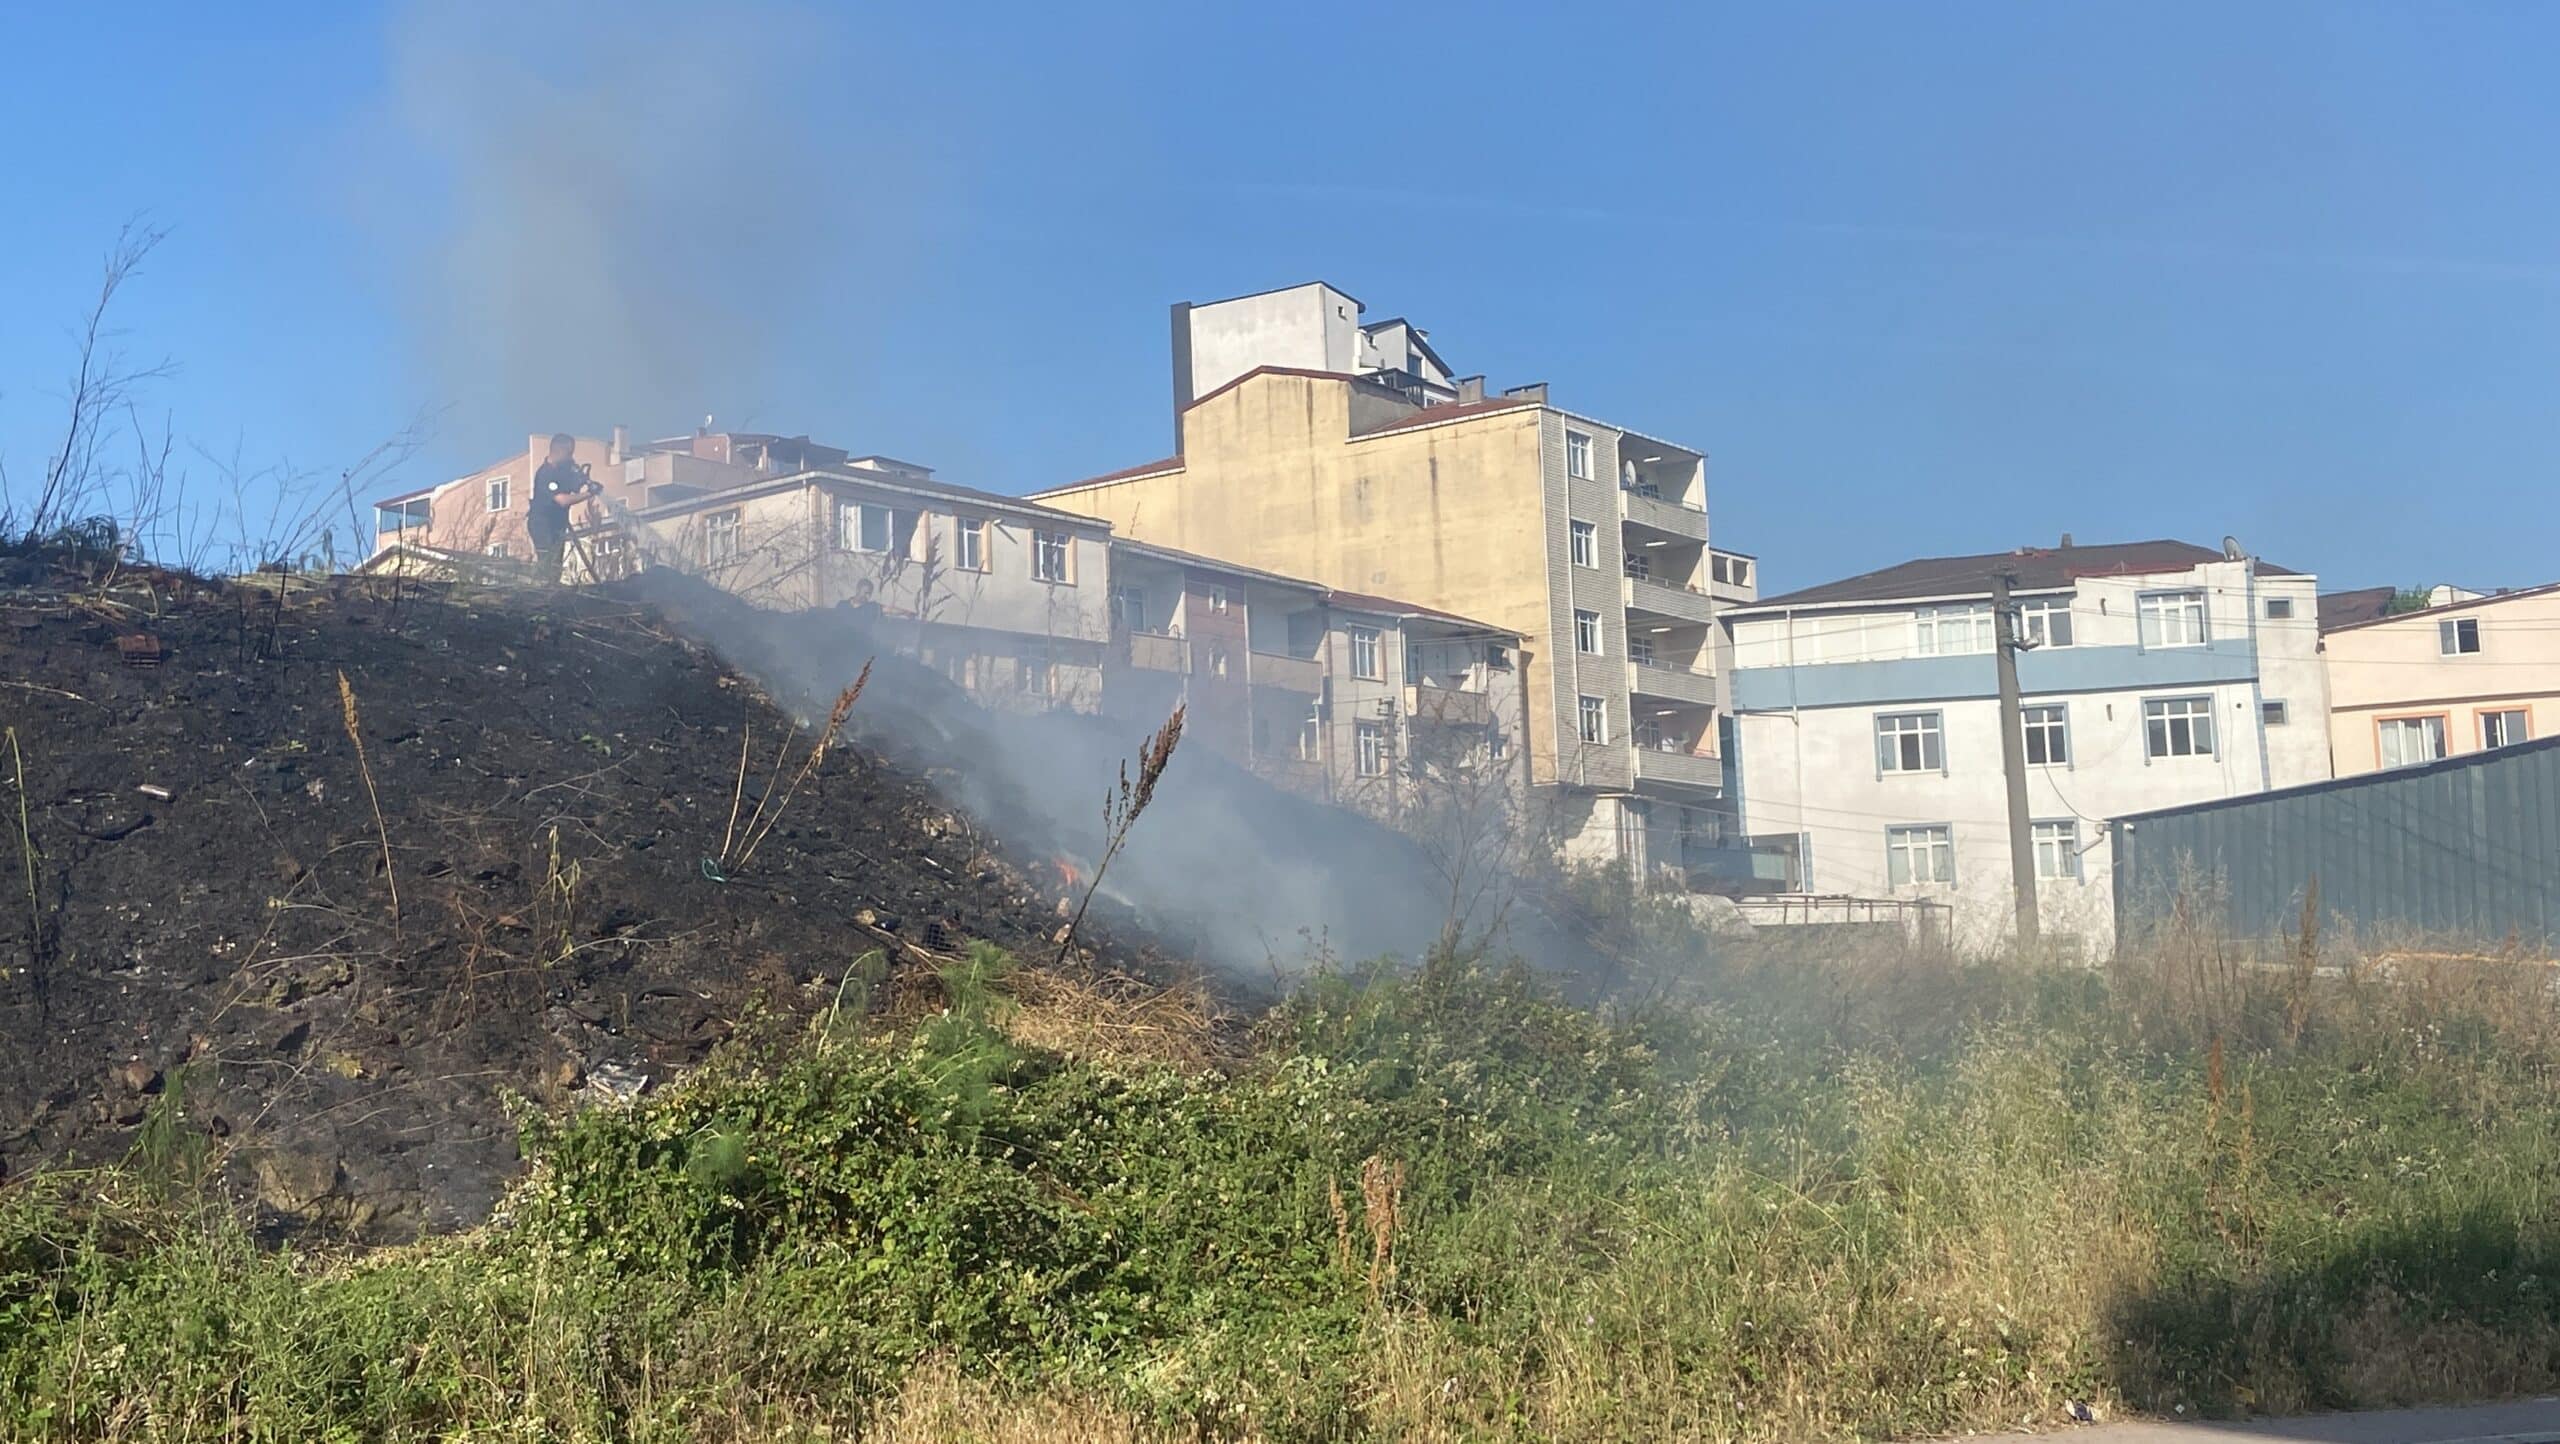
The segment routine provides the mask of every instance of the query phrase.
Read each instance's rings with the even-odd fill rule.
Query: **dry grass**
[[[1240,1060],[1234,1016],[1198,978],[1157,986],[1116,974],[1082,977],[1054,971],[1024,970],[1010,975],[1003,984],[1014,1005],[999,1022],[1006,1035],[1018,1045],[1051,1051],[1073,1058],[1169,1065],[1191,1073],[1226,1068]]]

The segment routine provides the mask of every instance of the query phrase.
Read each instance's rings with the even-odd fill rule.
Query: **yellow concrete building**
[[[2528,589],[2473,597],[2331,627],[2320,638],[2329,696],[2332,762],[2338,777],[2418,763],[2560,733],[2560,582]]]
[[[1704,453],[1555,408],[1540,385],[1487,397],[1480,378],[1451,378],[1422,333],[1401,319],[1361,325],[1357,301],[1322,283],[1174,310],[1178,456],[1035,494],[1032,501],[1110,522],[1115,534],[1474,617],[1525,637],[1521,745],[1568,851],[1672,869],[1728,853],[1715,604],[1756,596],[1752,559],[1708,546]]]

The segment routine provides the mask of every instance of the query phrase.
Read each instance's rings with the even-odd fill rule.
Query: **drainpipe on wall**
[[[2255,564],[2253,558],[2244,558],[2244,601],[2247,611],[2247,634],[2251,650],[2251,707],[2261,773],[2261,792],[2271,789],[2271,759],[2264,706],[2263,657],[2259,636],[2259,609],[2255,591]]]

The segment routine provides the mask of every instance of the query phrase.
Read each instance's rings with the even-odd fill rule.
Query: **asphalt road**
[[[2105,1424],[2047,1437],[2068,1438],[2088,1444],[2253,1444],[2258,1441],[2292,1441],[2296,1444],[2560,1444],[2560,1397],[2493,1405],[2370,1412],[2233,1424],[2142,1421]]]

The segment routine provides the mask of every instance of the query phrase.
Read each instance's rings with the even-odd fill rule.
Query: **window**
[[[2070,761],[2067,731],[2067,707],[2058,704],[2029,706],[2022,709],[2025,758],[2029,765],[2066,766]]]
[[[1229,652],[1222,646],[1211,646],[1209,654],[1209,666],[1210,676],[1222,678],[1229,675]]]
[[[1879,714],[1875,719],[1878,768],[1882,773],[1944,771],[1941,713],[1933,712],[1895,714]]]
[[[955,533],[956,541],[954,565],[958,571],[985,572],[989,570],[987,535],[988,523],[984,518],[955,518]]]
[[[2266,700],[2261,702],[2262,725],[2275,726],[2287,725],[2289,721],[2289,707],[2285,700]]]
[[[1384,777],[1386,770],[1386,750],[1385,729],[1382,723],[1363,721],[1355,724],[1355,764],[1357,775],[1364,778]]]
[[[1489,670],[1498,671],[1507,671],[1511,669],[1510,649],[1502,643],[1489,643],[1486,649],[1486,664]]]
[[[1650,558],[1642,553],[1629,553],[1624,555],[1622,562],[1622,570],[1626,577],[1641,580],[1649,580],[1651,575]]]
[[[704,549],[705,561],[709,563],[733,562],[741,555],[742,514],[737,508],[708,514],[705,518]]]
[[[1643,799],[1622,799],[1619,803],[1617,823],[1619,857],[1631,861],[1642,860],[1645,855],[1646,835],[1651,825],[1651,804]]]
[[[2445,718],[2440,715],[2381,719],[2377,724],[2381,766],[2396,767],[2439,760],[2446,755]]]
[[[1593,522],[1575,520],[1569,522],[1570,551],[1572,564],[1579,567],[1596,568],[1596,527]]]
[[[487,544],[484,548],[484,555],[503,557],[509,554],[508,544],[501,541]]]
[[[2270,597],[2265,601],[2264,610],[2265,617],[2270,620],[2288,620],[2294,616],[2294,603],[2291,598],[2279,597]]]
[[[2040,879],[2077,879],[2081,878],[2078,824],[2076,820],[2033,822],[2031,828],[2036,875]]]
[[[1586,695],[1578,697],[1578,736],[1583,743],[1604,744],[1609,739],[1604,699]]]
[[[1599,614],[1595,611],[1575,610],[1574,615],[1574,634],[1577,652],[1589,655],[1600,655],[1602,651],[1602,638]]]
[[[1221,586],[1208,587],[1206,594],[1210,608],[1214,612],[1227,612],[1229,605],[1228,592]]]
[[[597,580],[617,580],[629,577],[636,573],[627,538],[621,535],[608,533],[596,536],[592,540],[590,554]]]
[[[1649,636],[1631,633],[1626,641],[1629,660],[1640,665],[1652,665],[1655,661],[1655,644]]]
[[[511,478],[506,475],[488,479],[485,490],[485,509],[489,512],[502,512],[510,509]]]
[[[2510,746],[2528,740],[2527,711],[2520,709],[2483,712],[2479,714],[2483,748],[2491,748]]]
[[[1568,429],[1565,433],[1566,470],[1569,477],[1586,480],[1594,478],[1593,461],[1593,445],[1591,436]]]
[[[1991,611],[1987,603],[1967,605],[1919,608],[1915,613],[1915,651],[1921,655],[1940,655],[1985,652],[1992,649],[1994,642]]]
[[[1499,761],[1505,759],[1509,755],[1510,743],[1506,732],[1496,724],[1488,729],[1487,746],[1488,757],[1492,760]]]
[[[1035,645],[1024,650],[1017,661],[1020,687],[1024,693],[1036,696],[1049,696],[1053,693],[1054,681],[1052,660],[1045,646]]]
[[[2439,641],[2441,654],[2447,656],[2477,654],[2481,649],[2478,619],[2473,618],[2446,619],[2439,623]]]
[[[2145,647],[2174,647],[2203,645],[2207,639],[2204,594],[2200,590],[2142,595],[2137,600],[2140,644]]]
[[[1296,758],[1303,762],[1314,762],[1321,759],[1321,723],[1316,713],[1311,709],[1308,717],[1301,722],[1295,741],[1294,750]]]
[[[2194,756],[2210,756],[2214,754],[2213,721],[2210,697],[2145,700],[2144,711],[2147,756],[2153,759]]]
[[[2067,648],[2074,645],[2071,603],[2069,598],[2034,600],[2019,605],[2017,638],[2032,646],[2042,648]]]
[[[1348,643],[1352,675],[1357,678],[1371,680],[1382,680],[1380,649],[1380,631],[1375,627],[1353,626],[1347,629]]]
[[[1109,621],[1114,632],[1142,632],[1147,630],[1147,593],[1143,587],[1128,585],[1111,587],[1108,598]]]
[[[910,555],[918,514],[875,504],[845,503],[838,508],[838,544],[842,549],[885,555]]]
[[[1750,585],[1751,569],[1751,559],[1736,555],[1716,553],[1711,556],[1711,575],[1713,580],[1739,586]]]
[[[1070,537],[1062,532],[1035,531],[1033,535],[1032,571],[1036,580],[1064,584],[1070,580]]]
[[[1947,825],[1891,827],[1887,830],[1888,878],[1892,886],[1918,884],[1950,884],[1954,882],[1951,830]]]

